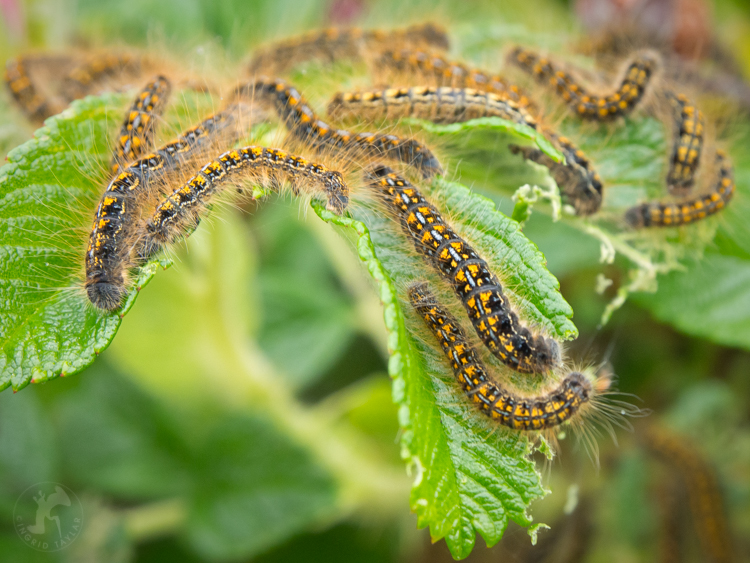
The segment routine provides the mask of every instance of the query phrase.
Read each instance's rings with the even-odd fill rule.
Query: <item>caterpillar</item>
[[[705,120],[703,114],[685,95],[669,93],[668,98],[675,111],[674,143],[670,161],[670,167],[667,178],[667,185],[671,193],[681,195],[689,191],[694,185],[696,171],[699,165],[704,139]]]
[[[83,97],[92,91],[92,87],[97,83],[108,78],[128,72],[134,73],[140,71],[141,63],[139,59],[128,54],[113,54],[109,53],[95,56],[74,68],[64,77],[61,88],[62,93],[69,102]]]
[[[505,389],[492,379],[476,351],[470,344],[460,324],[436,299],[423,282],[409,287],[408,294],[411,305],[421,317],[439,344],[446,358],[451,365],[455,378],[466,394],[482,413],[506,427],[521,431],[539,431],[556,427],[574,417],[591,398],[595,391],[592,384],[581,372],[570,372],[558,387],[546,395],[532,398],[521,397]]]
[[[298,91],[284,81],[277,79],[261,78],[237,90],[238,95],[272,105],[293,135],[318,150],[330,148],[341,149],[374,157],[386,157],[401,161],[418,169],[425,179],[443,173],[443,169],[435,155],[423,144],[413,139],[405,139],[395,135],[376,133],[352,133],[348,131],[336,129],[319,119]]]
[[[552,62],[529,50],[517,47],[510,52],[509,58],[512,63],[531,75],[541,83],[547,83],[553,87],[555,91],[581,119],[601,121],[606,121],[630,114],[636,108],[643,98],[659,65],[659,61],[656,55],[650,52],[639,53],[630,62],[618,88],[612,94],[597,96],[590,93],[565,71],[556,69]]]
[[[458,236],[442,217],[435,207],[428,203],[414,186],[385,166],[378,165],[365,170],[365,180],[399,219],[404,232],[410,237],[416,248],[426,259],[451,285],[467,312],[477,334],[485,345],[498,359],[511,368],[522,373],[545,373],[560,363],[560,352],[556,341],[532,334],[529,329],[522,325],[517,315],[511,310],[509,301],[500,283],[489,269],[488,265],[468,243]]]
[[[669,203],[656,202],[652,203],[646,203],[630,208],[625,215],[626,222],[633,228],[656,227],[664,227],[686,225],[708,217],[722,210],[732,199],[735,191],[734,174],[732,164],[724,151],[717,149],[715,159],[717,170],[717,178],[711,190],[705,194],[679,202]]]
[[[238,106],[231,106],[223,111],[209,117],[195,127],[184,132],[174,141],[132,163],[110,181],[96,210],[85,258],[85,287],[89,301],[98,308],[108,311],[117,310],[126,292],[126,270],[131,267],[132,236],[142,203],[142,198],[149,193],[149,183],[161,177],[168,172],[175,169],[192,156],[212,138],[231,128],[237,118]]]
[[[154,132],[154,118],[161,114],[171,91],[171,84],[164,76],[160,76],[151,82],[140,92],[127,114],[118,137],[111,165],[111,170],[113,174],[117,173],[123,165],[137,159],[142,153],[151,148]]]
[[[40,93],[28,72],[27,59],[19,57],[8,60],[6,64],[4,78],[8,90],[13,98],[30,120],[40,122],[56,113],[61,109],[55,104]]]
[[[539,149],[534,147],[523,147],[515,145],[508,145],[512,153],[522,155],[524,159],[533,161],[548,168],[566,201],[573,205],[577,215],[589,215],[597,212],[601,207],[603,196],[603,185],[600,177],[584,153],[579,149],[567,138],[545,129],[545,135],[563,154],[565,158],[565,163],[556,162]]]
[[[179,236],[188,232],[198,224],[201,212],[213,195],[222,189],[222,185],[241,175],[245,179],[251,179],[259,183],[276,187],[285,179],[291,181],[293,192],[297,195],[304,185],[306,189],[312,186],[319,188],[328,198],[327,209],[338,214],[342,214],[348,203],[348,188],[340,172],[331,170],[321,164],[310,162],[299,156],[292,155],[282,150],[257,146],[248,146],[226,152],[202,167],[199,172],[181,186],[176,188],[158,204],[152,216],[147,222],[145,240],[141,254],[144,259],[154,254],[165,244],[174,242]]]
[[[433,83],[437,87],[469,88],[492,93],[504,99],[508,99],[525,108],[530,107],[531,103],[528,97],[515,85],[498,75],[492,75],[476,69],[471,68],[459,62],[449,60],[437,54],[419,50],[397,50],[389,49],[379,54],[375,61],[376,70],[385,71],[402,76],[407,79]]]
[[[653,426],[648,428],[644,436],[646,447],[680,476],[683,482],[695,529],[707,559],[716,562],[726,562],[733,561],[732,539],[728,527],[718,480],[714,471],[700,453],[686,443],[685,439],[665,429]]]
[[[433,23],[429,22],[391,31],[373,30],[362,30],[358,28],[331,28],[313,32],[272,45],[257,52],[249,63],[248,70],[252,76],[260,73],[271,74],[279,74],[304,61],[312,59],[320,59],[330,62],[343,59],[360,59],[366,52],[382,50],[385,45],[402,44],[421,46],[425,45],[435,48],[445,50],[449,48],[449,40],[445,30]]]
[[[415,117],[441,123],[449,123],[462,122],[477,118],[495,116],[536,129],[538,124],[525,108],[513,101],[493,93],[467,88],[437,87],[412,87],[356,92],[337,93],[328,105],[328,112],[334,119],[346,119],[357,118],[365,120],[394,119],[405,117]]]

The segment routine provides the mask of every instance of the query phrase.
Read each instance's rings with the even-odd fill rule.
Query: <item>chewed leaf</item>
[[[389,335],[390,362],[389,371],[393,381],[393,396],[400,409],[402,457],[407,461],[415,479],[411,495],[411,508],[418,516],[419,526],[430,528],[433,541],[444,538],[453,556],[460,559],[469,555],[479,533],[490,547],[500,540],[510,520],[533,530],[527,510],[532,501],[544,495],[539,475],[529,457],[533,447],[526,436],[492,428],[462,396],[449,368],[434,345],[419,338],[419,319],[411,312],[404,294],[407,281],[422,277],[434,280],[420,257],[409,251],[397,222],[364,206],[353,205],[352,217],[337,217],[314,203],[315,211],[325,220],[355,232],[359,255],[378,284]],[[450,219],[454,227],[471,240],[501,276],[521,315],[560,340],[573,337],[578,334],[570,319],[572,310],[559,293],[557,280],[545,269],[543,255],[520,231],[517,224],[497,211],[489,200],[471,193],[462,185],[437,180],[432,189],[422,188]]]
[[[48,120],[32,139],[9,153],[7,164],[0,169],[0,302],[4,303],[0,316],[0,391],[10,386],[17,391],[28,384],[78,372],[93,362],[97,353],[106,348],[116,333],[123,317],[133,305],[139,288],[148,283],[158,268],[168,263],[154,260],[142,268],[124,306],[117,313],[103,314],[89,304],[81,288],[83,261],[87,232],[106,179],[106,164],[110,158],[108,137],[113,119],[127,103],[126,95],[110,95],[76,102],[65,112]]]

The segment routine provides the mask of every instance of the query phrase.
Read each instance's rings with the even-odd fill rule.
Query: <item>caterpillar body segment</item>
[[[685,195],[693,187],[702,152],[704,142],[705,120],[703,113],[685,96],[680,94],[668,93],[668,99],[674,110],[675,118],[673,149],[670,159],[670,166],[667,178],[667,185],[670,193],[677,195]]]
[[[545,135],[563,154],[565,158],[565,163],[556,162],[538,148],[513,145],[508,146],[513,154],[520,154],[526,159],[547,167],[559,188],[564,199],[574,207],[577,215],[590,215],[599,211],[603,198],[603,185],[600,177],[585,154],[572,143],[569,139],[546,130]]]
[[[517,103],[493,93],[467,88],[437,87],[409,87],[336,94],[329,104],[328,113],[335,119],[350,119],[354,118],[366,120],[395,119],[406,117],[414,117],[440,123],[449,123],[464,122],[472,119],[495,116],[536,129],[538,123],[525,108]]]
[[[493,75],[467,66],[459,62],[447,60],[442,55],[425,51],[404,49],[398,50],[389,49],[379,54],[375,61],[376,70],[384,71],[412,81],[420,81],[426,83],[433,84],[438,87],[469,88],[494,94],[505,100],[510,100],[525,108],[530,107],[531,103],[528,97],[518,87],[499,75]]]
[[[141,91],[128,111],[117,139],[111,166],[112,173],[116,174],[122,166],[138,158],[151,147],[155,130],[155,118],[162,114],[172,88],[169,81],[164,76],[159,76]]]
[[[560,351],[556,341],[534,334],[523,325],[513,310],[501,284],[490,270],[486,261],[447,224],[435,207],[428,203],[414,186],[385,166],[375,166],[366,171],[365,180],[399,221],[404,231],[411,239],[416,249],[438,273],[450,283],[468,315],[477,334],[484,344],[496,357],[510,368],[523,373],[544,373],[557,366],[560,361]]]
[[[626,221],[632,228],[657,227],[665,227],[685,225],[704,219],[719,212],[726,207],[733,197],[735,192],[735,187],[733,166],[725,153],[718,149],[715,160],[717,170],[715,183],[708,192],[679,202],[661,202],[645,203],[627,210],[625,217]]]
[[[381,50],[386,46],[399,45],[408,45],[418,47],[428,47],[445,50],[449,48],[449,40],[445,30],[432,22],[389,31],[375,30],[363,30],[359,28],[332,28],[316,31],[274,44],[256,53],[248,66],[250,74],[281,74],[305,60],[318,59],[330,62],[346,59],[361,59],[366,53]]]
[[[238,149],[230,150],[203,166],[198,173],[160,202],[146,225],[146,240],[141,254],[144,259],[157,252],[163,245],[173,242],[185,234],[199,222],[201,212],[210,201],[212,197],[228,185],[234,185],[238,179],[247,180],[273,187],[280,186],[284,180],[290,181],[295,196],[303,189],[315,188],[327,196],[327,209],[338,214],[342,214],[348,203],[349,191],[341,173],[282,150],[257,146],[248,146]]]
[[[85,258],[85,286],[88,298],[96,308],[111,311],[118,308],[127,292],[127,270],[134,265],[131,256],[135,242],[136,226],[144,199],[150,192],[150,184],[179,167],[218,135],[222,135],[235,124],[238,108],[232,105],[225,110],[209,117],[198,125],[184,132],[174,141],[132,163],[117,174],[108,185],[96,210]]]
[[[272,105],[293,135],[305,143],[319,150],[330,149],[378,158],[384,157],[400,161],[417,169],[425,179],[444,173],[440,162],[430,149],[415,139],[406,139],[396,135],[377,133],[354,133],[332,127],[320,119],[297,90],[282,80],[262,78],[241,88],[238,93],[241,98],[248,97],[253,100]]]
[[[643,99],[660,64],[658,57],[650,52],[638,53],[630,62],[618,87],[610,94],[598,96],[590,93],[567,72],[557,69],[551,61],[532,51],[517,47],[509,53],[509,61],[531,75],[540,83],[548,84],[582,120],[607,121],[632,113]]]
[[[522,397],[503,388],[491,377],[476,351],[471,345],[458,321],[439,303],[423,282],[409,287],[409,298],[412,306],[421,317],[440,346],[445,357],[450,364],[455,378],[467,396],[479,409],[482,413],[506,427],[520,431],[540,431],[552,428],[572,419],[590,399],[594,392],[592,384],[583,374],[576,372],[569,373],[558,387],[546,395],[532,398]]]

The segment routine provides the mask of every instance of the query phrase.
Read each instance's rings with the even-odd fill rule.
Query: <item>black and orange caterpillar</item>
[[[423,320],[439,344],[445,357],[450,364],[457,381],[467,396],[479,409],[482,413],[506,427],[520,431],[541,431],[558,426],[572,419],[591,398],[595,391],[591,381],[579,372],[570,372],[557,388],[545,395],[534,397],[522,397],[505,389],[493,380],[476,352],[472,347],[458,321],[438,302],[425,283],[417,283],[409,288],[408,292],[411,305]]]
[[[169,80],[163,76],[159,76],[142,90],[127,113],[116,142],[111,164],[111,174],[116,174],[122,166],[137,159],[146,151],[151,149],[155,130],[155,118],[161,114],[165,106],[171,91],[171,86]]]
[[[715,160],[717,170],[715,183],[707,193],[679,202],[656,202],[646,203],[630,208],[625,215],[626,222],[633,228],[654,227],[671,227],[689,224],[706,218],[721,211],[733,198],[735,191],[734,173],[732,164],[724,151],[717,150]]]
[[[557,366],[561,360],[557,342],[541,335],[535,335],[523,325],[513,310],[501,284],[490,270],[486,261],[448,225],[435,207],[428,203],[415,187],[387,167],[379,165],[366,170],[365,178],[369,185],[398,219],[404,231],[412,240],[417,251],[450,283],[465,309],[478,335],[484,344],[495,356],[512,369],[525,373],[544,373]]]
[[[163,200],[159,203],[146,225],[145,240],[140,254],[142,259],[148,258],[157,252],[166,244],[173,242],[196,227],[200,220],[202,212],[213,197],[228,185],[234,185],[238,180],[249,181],[276,189],[285,180],[289,181],[295,195],[314,186],[327,196],[327,209],[338,214],[342,214],[348,203],[349,191],[341,173],[329,169],[321,164],[310,162],[302,157],[290,154],[282,150],[257,146],[249,146],[228,151],[203,166],[199,172],[182,185],[176,188]]]
[[[582,120],[608,121],[632,113],[643,99],[660,62],[658,57],[650,52],[643,52],[636,55],[629,64],[618,88],[610,94],[599,96],[590,93],[567,72],[557,69],[551,61],[529,50],[517,46],[509,54],[509,61],[533,76],[537,81],[550,85],[555,91]]]
[[[436,53],[418,50],[395,50],[389,49],[379,54],[375,61],[375,69],[407,80],[411,83],[429,84],[438,87],[469,88],[494,94],[505,100],[508,99],[525,108],[531,107],[531,103],[527,95],[516,85],[499,75],[472,68],[459,62],[449,60]]]
[[[377,133],[355,133],[335,128],[320,120],[296,88],[279,79],[261,78],[239,89],[238,96],[258,102],[272,105],[293,135],[303,142],[319,150],[335,150],[377,158],[390,158],[415,167],[425,179],[443,173],[442,166],[430,149],[415,139],[405,139],[396,135]]]
[[[498,117],[536,129],[538,124],[525,107],[512,100],[494,93],[468,88],[438,87],[426,87],[391,88],[356,92],[347,92],[337,93],[329,103],[328,112],[333,119],[348,119],[357,118],[367,120],[394,119],[409,117],[424,119],[438,123],[455,123],[483,117]]]
[[[119,307],[127,291],[127,270],[135,265],[133,255],[138,221],[144,197],[149,196],[149,184],[182,165],[212,139],[228,130],[235,122],[238,110],[233,106],[206,119],[199,125],[182,133],[176,140],[131,163],[112,179],[105,191],[96,210],[85,258],[86,275],[84,284],[88,297],[92,304],[101,309],[111,311]]]

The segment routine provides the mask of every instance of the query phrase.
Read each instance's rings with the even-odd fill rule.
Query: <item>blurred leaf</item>
[[[81,280],[85,232],[88,228],[105,180],[104,167],[110,158],[108,136],[110,130],[112,109],[122,107],[127,97],[123,95],[109,95],[73,103],[71,108],[47,121],[33,139],[9,153],[8,163],[0,169],[0,300],[3,304],[0,324],[0,390],[12,386],[16,391],[28,384],[78,372],[91,363],[99,352],[108,346],[121,322],[134,303],[138,288],[144,286],[156,272],[160,262],[153,261],[141,269],[130,295],[119,312],[106,314],[95,310],[77,287]]]
[[[17,395],[2,393],[0,397],[0,514],[10,520],[14,503],[26,487],[38,482],[55,480],[58,469],[58,463],[54,429],[52,422],[48,414],[43,408],[36,394],[32,393]]]
[[[186,535],[198,551],[209,558],[226,559],[244,557],[260,552],[307,528],[314,522],[332,511],[336,500],[336,485],[330,476],[314,461],[306,450],[278,431],[271,422],[255,417],[237,415],[226,417],[215,425],[195,461],[198,478],[192,497]]]
[[[735,257],[717,254],[712,252],[700,259],[688,262],[686,271],[674,271],[660,278],[658,294],[637,294],[637,302],[649,308],[656,317],[675,326],[684,332],[727,345],[750,349],[750,318],[747,313],[750,309],[750,261]]]
[[[66,472],[75,477],[79,484],[123,498],[158,498],[183,493],[189,487],[190,475],[188,449],[177,425],[167,415],[163,407],[131,383],[115,373],[106,371],[97,366],[86,372],[79,387],[59,398],[56,406],[59,426],[59,440]]]
[[[259,268],[259,281],[261,286],[264,315],[259,337],[260,345],[291,383],[298,387],[308,386],[325,373],[349,346],[356,333],[353,305],[337,284],[337,280],[330,264],[324,258],[325,252],[307,227],[298,219],[299,206],[270,204],[254,219],[253,224],[263,226],[258,235],[261,240],[263,261]]]
[[[394,279],[402,291],[410,280],[429,277],[421,258],[410,252],[397,224],[388,218],[359,207],[353,207],[354,219],[336,217],[316,205],[315,210],[325,220],[357,232],[359,255],[380,287],[391,354],[389,371],[394,381],[394,400],[400,406],[399,417],[402,430],[402,455],[416,475],[411,496],[411,507],[417,514],[420,527],[429,526],[434,541],[444,538],[454,557],[463,559],[472,551],[477,531],[490,546],[498,542],[511,519],[528,528],[532,522],[526,512],[529,502],[544,495],[538,472],[528,457],[532,448],[527,438],[519,433],[493,431],[473,408],[456,397],[458,392],[450,372],[434,344],[419,344],[414,335],[419,333],[418,319],[410,312],[405,316],[401,309],[406,297],[395,288]],[[495,210],[491,202],[458,184],[437,180],[432,190],[425,190],[452,221],[454,227],[470,239],[501,275],[514,302],[525,318],[545,328],[559,340],[573,337],[578,333],[568,318],[573,312],[558,292],[559,285],[544,267],[544,256],[519,232],[517,224]]]

